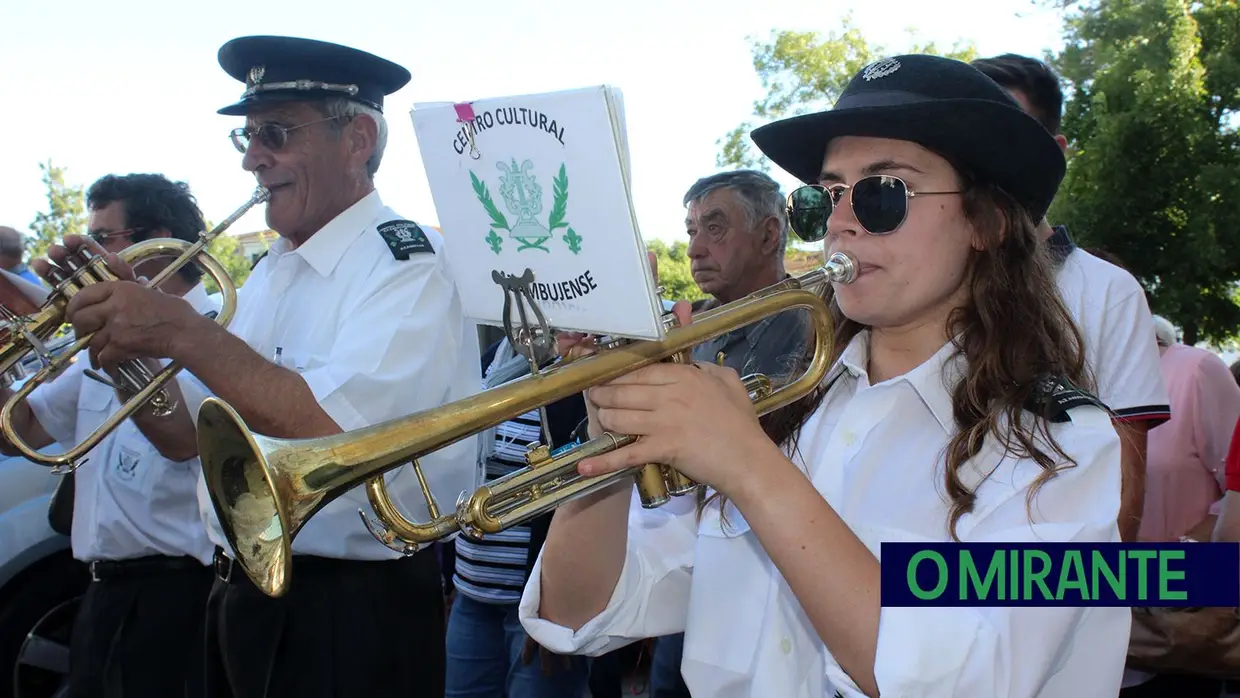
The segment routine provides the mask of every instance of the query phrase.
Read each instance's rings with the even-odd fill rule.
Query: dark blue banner
[[[1009,543],[885,543],[881,543],[881,602],[883,606],[1095,606],[1232,607],[1240,605],[1240,545],[1233,543],[1143,543],[1131,544]]]

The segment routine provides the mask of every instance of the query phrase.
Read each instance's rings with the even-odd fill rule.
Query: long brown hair
[[[972,510],[976,496],[959,477],[962,466],[979,453],[987,436],[996,440],[1012,457],[1033,459],[1043,470],[1028,495],[1030,502],[1039,487],[1055,475],[1058,463],[1076,466],[1049,432],[1047,418],[1025,409],[1042,379],[1049,376],[1066,379],[1079,388],[1093,391],[1093,382],[1085,366],[1082,336],[1060,298],[1054,278],[1054,264],[1028,212],[1003,190],[981,181],[947,157],[961,179],[962,209],[979,237],[981,249],[974,249],[968,261],[968,301],[948,316],[947,336],[955,338],[956,355],[963,355],[968,369],[952,391],[953,416],[958,428],[945,449],[945,486],[950,502],[949,531],[954,541],[959,518]],[[822,405],[828,385],[822,385],[804,398],[760,419],[770,439],[795,453],[802,425]],[[823,297],[829,302],[834,322],[835,359],[858,333],[868,328],[843,316],[830,286]],[[699,510],[717,499],[722,512],[727,502],[716,493],[699,497]],[[809,355],[803,357],[794,377],[808,365]]]

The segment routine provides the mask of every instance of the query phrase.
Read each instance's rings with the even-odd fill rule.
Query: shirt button
[[[782,652],[786,655],[790,654],[792,650],[792,643],[789,637],[784,637],[781,641],[780,645]]]
[[[851,431],[846,431],[842,436],[842,440],[845,447],[852,447],[856,441],[855,434]]]

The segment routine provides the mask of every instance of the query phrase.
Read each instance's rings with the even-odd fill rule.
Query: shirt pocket
[[[105,476],[110,488],[118,498],[132,497],[135,504],[149,506],[152,502],[157,481],[162,477],[172,477],[177,474],[168,469],[179,466],[164,459],[150,442],[133,426],[127,423],[118,428],[115,442],[112,446]]]
[[[119,400],[114,400],[115,394],[113,389],[84,375],[78,395],[75,434],[75,444],[80,444],[91,434],[97,431],[109,417],[114,410],[119,409]],[[98,446],[89,454],[88,458],[91,462],[101,459],[106,459],[109,441],[106,437],[101,443],[102,449]]]
[[[278,353],[275,363],[298,373],[304,373],[327,364],[327,356],[313,352],[292,348],[283,347],[278,349]]]
[[[775,581],[769,559],[739,511],[728,505],[725,524],[722,520],[717,502],[704,509],[699,525],[684,651],[685,661],[742,675],[752,672],[768,615],[769,600]]]

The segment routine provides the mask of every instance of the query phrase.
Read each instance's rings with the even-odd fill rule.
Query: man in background
[[[42,280],[24,263],[25,253],[25,239],[18,231],[13,228],[5,226],[0,226],[0,268],[34,283],[42,285]]]
[[[68,482],[72,487],[71,541],[73,556],[87,565],[92,579],[80,604],[72,633],[68,697],[75,698],[196,695],[201,691],[204,620],[207,599],[214,577],[210,564],[214,551],[199,514],[196,491],[200,470],[198,457],[167,458],[139,431],[138,420],[167,418],[177,407],[152,401],[140,408],[89,451]],[[105,175],[87,190],[89,236],[98,244],[95,253],[117,254],[143,240],[163,237],[195,242],[203,226],[202,215],[188,187],[157,174]],[[39,386],[13,410],[13,425],[23,441],[38,449],[59,441],[58,452],[87,438],[131,397],[90,376],[90,361],[83,355],[54,381]],[[199,268],[190,264],[165,280],[159,289],[188,313],[214,318],[219,308],[204,291]],[[156,258],[142,265],[141,273],[153,276],[172,260]],[[0,452],[19,455],[11,444],[0,440]],[[7,403],[14,391],[4,387],[0,399]],[[160,367],[150,361],[147,367],[153,375]]]
[[[1145,485],[1147,432],[1170,417],[1169,396],[1162,378],[1157,348],[1150,340],[1155,330],[1143,287],[1130,273],[1075,246],[1066,225],[1053,226],[1044,218],[1038,228],[1058,265],[1057,280],[1062,298],[1083,334],[1088,369],[1093,373],[1099,398],[1113,411],[1122,446],[1123,487],[1119,526],[1124,541],[1136,541],[1141,523]],[[1058,78],[1041,60],[1007,53],[998,57],[976,60],[973,65],[1002,86],[1031,115],[1038,119],[1066,152],[1067,140],[1060,132],[1064,96]]]

